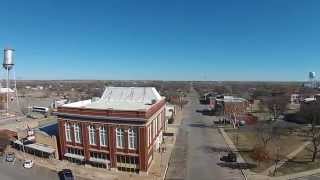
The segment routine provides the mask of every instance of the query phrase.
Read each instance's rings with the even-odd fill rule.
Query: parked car
[[[59,172],[60,179],[63,180],[74,180],[75,179],[71,170],[69,169],[63,169],[63,170]]]
[[[33,167],[34,162],[31,160],[25,160],[23,164],[24,169],[25,168],[29,168],[28,169]]]
[[[231,152],[232,153],[229,153],[226,155],[220,158],[221,161],[228,162],[237,162],[237,158],[236,154]]]
[[[246,123],[246,121],[242,120],[240,120],[239,123],[240,126],[244,126]]]
[[[6,161],[9,162],[14,162],[15,160],[15,154],[13,153],[10,153],[6,154]]]

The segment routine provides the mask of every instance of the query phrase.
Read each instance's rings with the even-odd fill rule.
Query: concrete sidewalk
[[[277,167],[274,165],[273,165],[267,169],[263,172],[260,174],[268,175],[276,169],[274,168],[279,168],[283,165],[289,160],[293,158],[299,153],[307,147],[311,142],[308,141],[308,142],[303,143],[301,146],[286,156],[286,158],[282,160],[278,163]]]

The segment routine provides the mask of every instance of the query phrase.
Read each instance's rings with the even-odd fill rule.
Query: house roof
[[[7,93],[7,92],[11,93],[16,92],[10,88],[0,88],[0,93]]]
[[[243,98],[231,96],[225,96],[221,99],[216,99],[217,101],[230,102],[236,102],[234,103],[239,102],[246,102],[247,100]]]
[[[91,109],[103,109],[124,110],[134,111],[137,110],[146,110],[150,107],[155,103],[163,99],[158,92],[154,87],[107,87],[99,100],[95,101],[89,100],[81,101],[64,105],[61,107],[79,107]]]

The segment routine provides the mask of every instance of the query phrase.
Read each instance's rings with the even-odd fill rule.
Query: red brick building
[[[147,172],[153,159],[153,152],[159,148],[162,141],[162,132],[166,126],[165,115],[165,98],[160,96],[156,89],[151,87],[107,87],[100,99],[96,100],[89,100],[81,101],[64,105],[58,108],[57,117],[58,115],[59,141],[59,158],[81,164],[90,164],[97,167],[135,172]]]

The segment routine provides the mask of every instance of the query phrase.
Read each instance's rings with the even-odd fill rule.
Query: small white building
[[[300,103],[302,100],[303,99],[301,95],[299,94],[291,94],[291,96],[290,100],[291,104],[300,104]]]
[[[167,103],[166,106],[166,113],[165,111],[166,120],[167,120],[175,116],[176,112],[175,106],[171,104]]]
[[[69,100],[67,99],[61,99],[57,100],[54,100],[51,106],[53,109],[59,108],[58,107],[68,103]]]

